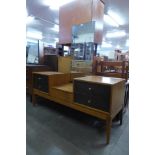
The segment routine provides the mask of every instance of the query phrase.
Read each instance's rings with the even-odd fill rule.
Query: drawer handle
[[[91,103],[91,100],[88,100],[88,103]]]
[[[89,88],[89,92],[91,89],[93,88]]]
[[[39,77],[38,80],[41,80],[43,78]]]

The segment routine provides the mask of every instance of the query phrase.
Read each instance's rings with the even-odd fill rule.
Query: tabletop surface
[[[59,90],[62,90],[63,91],[72,93],[73,91],[73,83],[68,83],[60,86],[52,87],[57,89]]]
[[[32,72],[36,74],[47,75],[52,75],[61,74],[65,74],[61,72],[48,71],[42,71],[40,72]]]
[[[126,80],[121,78],[107,77],[101,76],[97,76],[93,75],[95,76],[88,76],[76,78],[73,80],[78,80],[88,82],[96,83],[110,85],[114,85],[120,82],[124,81]]]

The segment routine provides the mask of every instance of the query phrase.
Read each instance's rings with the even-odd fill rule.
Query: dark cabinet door
[[[33,79],[33,87],[40,90],[44,92],[47,92],[48,94],[48,76],[36,74],[34,74]]]
[[[81,104],[89,106],[93,108],[94,108],[109,112],[110,108],[110,98],[111,90],[110,86],[106,85],[102,85],[94,83],[90,83],[81,81],[76,81],[75,79],[74,84],[74,101]]]

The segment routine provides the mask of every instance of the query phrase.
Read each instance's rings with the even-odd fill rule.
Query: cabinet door
[[[47,92],[48,94],[48,76],[36,74],[34,74],[33,79],[33,87],[40,90],[44,92]]]

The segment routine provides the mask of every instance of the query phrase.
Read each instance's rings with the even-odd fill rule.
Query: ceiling
[[[31,16],[34,17],[32,22],[27,23],[27,32],[30,31],[37,31],[41,32],[43,36],[42,41],[48,43],[46,44],[51,44],[51,43],[55,44],[58,40],[59,36],[59,32],[54,30],[53,29],[52,27],[56,26],[54,25],[59,25],[59,11],[50,9],[48,5],[44,4],[46,3],[44,2],[48,0],[26,0],[26,2],[27,16]],[[119,25],[119,27],[112,26],[104,22],[103,40],[107,43],[113,45],[110,47],[104,47],[104,44],[101,49],[105,51],[108,50],[113,50],[117,48],[119,48],[123,50],[128,50],[128,45],[126,45],[126,43],[129,37],[129,0],[104,0],[105,4],[105,6],[104,13],[107,14],[108,10],[112,10],[113,11],[122,17],[123,21],[123,23]],[[126,35],[122,37],[112,38],[110,38],[106,37],[106,33],[110,31],[115,31],[118,30],[124,30],[126,33]],[[55,2],[58,0],[50,0]]]

